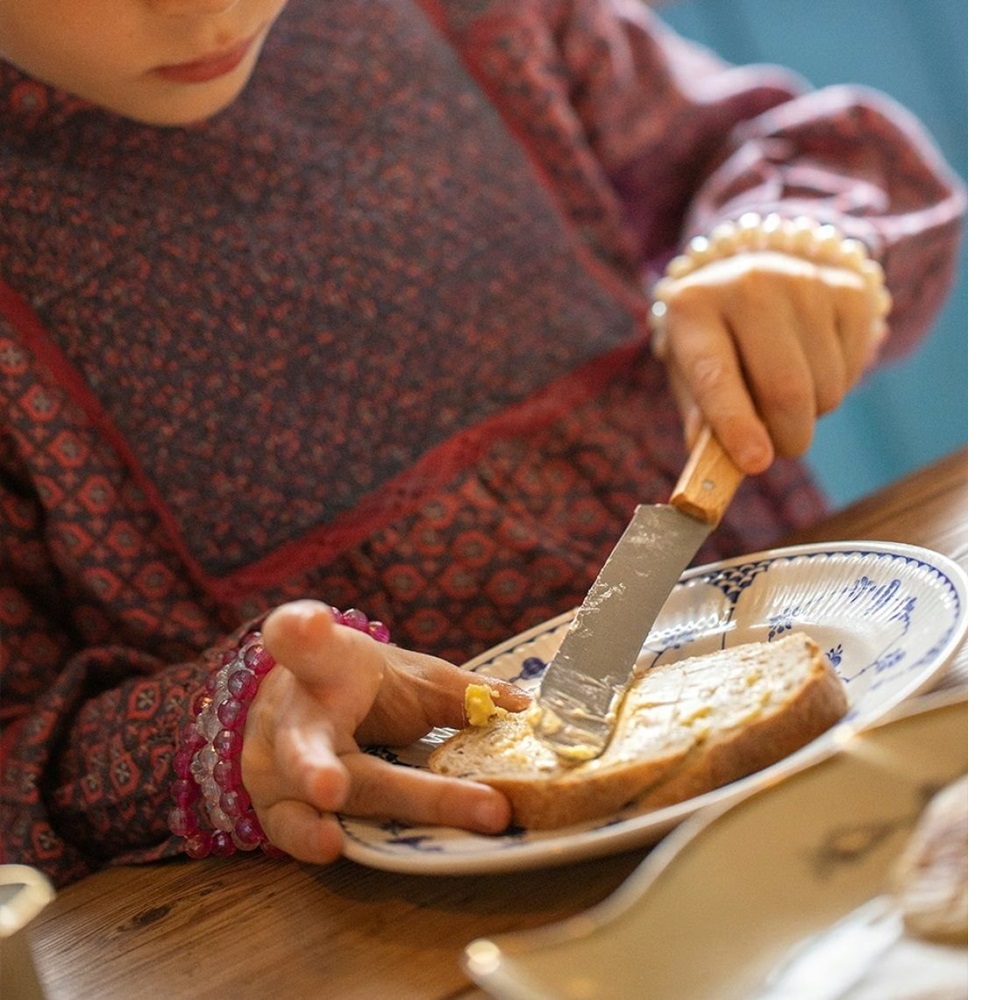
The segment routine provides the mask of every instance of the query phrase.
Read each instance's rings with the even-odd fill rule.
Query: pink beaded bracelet
[[[267,841],[242,780],[240,763],[245,719],[262,678],[276,665],[274,659],[262,644],[260,631],[249,632],[237,648],[225,651],[207,679],[203,693],[193,703],[194,720],[185,727],[173,763],[175,778],[172,787],[174,806],[168,817],[169,832],[183,839],[183,849],[191,858],[232,855],[236,850],[251,851],[259,847],[268,855],[280,857],[283,853]],[[369,620],[364,613],[354,608],[343,612],[331,607],[333,621],[366,633],[382,643],[390,640],[389,630],[382,622]]]

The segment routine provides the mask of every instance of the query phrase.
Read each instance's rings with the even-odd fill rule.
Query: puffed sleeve
[[[186,628],[176,629],[156,597],[171,579],[166,567],[156,563],[144,575],[128,557],[139,539],[153,530],[136,501],[134,521],[107,520],[106,511],[119,509],[109,500],[131,490],[109,467],[90,462],[86,432],[57,385],[45,378],[0,312],[0,560],[0,861],[37,866],[60,887],[108,864],[147,861],[181,852],[181,840],[168,832],[175,748],[219,651],[233,644],[233,636],[203,623],[193,602],[176,601],[171,607]],[[126,593],[137,594],[127,620],[111,621],[96,594],[129,608]],[[82,576],[71,570],[74,553],[93,554]],[[198,641],[180,639],[190,632]]]
[[[897,354],[912,346],[930,324],[951,287],[962,236],[966,202],[964,187],[917,118],[889,97],[869,88],[849,85],[813,89],[794,74],[773,66],[732,67],[704,48],[679,37],[642,3],[632,0],[599,3],[583,0],[577,4],[579,36],[562,44],[577,96],[573,101],[593,147],[618,195],[642,258],[658,267],[688,239],[747,211],[811,216],[862,240],[883,265],[894,301],[887,355]]]
[[[2,675],[3,695],[2,765],[0,771],[3,818],[0,856],[5,863],[29,864],[45,872],[58,887],[112,862],[143,861],[177,853],[180,842],[167,831],[173,756],[179,730],[190,718],[192,701],[208,670],[195,659],[170,663],[115,637],[83,646],[55,561],[45,540],[43,508],[31,494],[28,477],[22,474],[11,437],[0,432],[0,512],[4,525],[0,567],[0,627],[3,633]]]
[[[885,268],[894,303],[886,356],[904,352],[929,327],[953,280],[964,225],[965,191],[916,117],[885,95],[856,85],[814,89],[797,74],[776,66],[733,66],[674,32],[641,0],[479,0],[473,16],[462,3],[444,4],[452,11],[450,27],[466,57],[528,148],[581,237],[608,259],[632,261],[651,282],[688,239],[749,211],[832,222],[864,243]]]

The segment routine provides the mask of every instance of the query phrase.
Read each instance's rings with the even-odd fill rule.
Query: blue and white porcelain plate
[[[905,700],[934,686],[967,632],[967,577],[959,565],[942,554],[914,546],[875,542],[845,542],[771,550],[687,570],[656,619],[639,660],[638,669],[744,643],[772,640],[794,630],[804,630],[818,642],[845,683],[851,708],[842,720],[824,735],[777,764],[724,787],[667,808],[641,814],[628,813],[548,832],[513,829],[499,835],[487,836],[446,828],[341,816],[346,857],[371,867],[408,873],[461,874],[510,871],[556,865],[645,846],[657,840],[698,809],[741,796],[832,753],[849,732],[872,725]],[[514,681],[533,691],[574,616],[571,611],[510,639],[466,664],[470,672]],[[452,733],[442,728],[407,748],[372,750],[400,766],[425,767],[431,750]]]

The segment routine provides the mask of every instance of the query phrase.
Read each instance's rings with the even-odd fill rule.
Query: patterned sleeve
[[[479,4],[481,19],[464,33],[468,51],[492,51],[482,70],[559,188],[571,189],[585,170],[599,175],[633,239],[632,252],[655,273],[688,238],[747,211],[812,216],[864,241],[883,264],[894,300],[888,356],[908,350],[928,327],[951,286],[964,223],[965,188],[914,116],[885,95],[857,85],[813,89],[795,73],[773,66],[732,67],[701,46],[681,38],[640,0],[524,0]],[[547,140],[540,94],[545,92],[546,115],[572,116],[578,136],[572,150]],[[532,94],[533,107],[519,95]]]
[[[151,860],[179,852],[181,842],[167,831],[174,747],[216,652],[232,642],[206,623],[194,631],[202,645],[151,638],[169,631],[169,617],[202,623],[191,603],[160,591],[170,577],[162,563],[139,564],[113,552],[133,547],[150,528],[137,501],[130,504],[136,518],[126,521],[113,501],[129,488],[114,476],[112,464],[101,465],[58,387],[42,376],[0,313],[0,413],[25,417],[0,424],[0,721],[1,861],[34,865],[61,886],[107,864]],[[75,551],[99,554],[106,549],[106,565],[95,559],[85,580],[66,569]],[[107,604],[86,597],[88,587],[108,598]],[[123,612],[117,622],[107,618],[108,605]],[[76,517],[62,521],[54,508]]]
[[[912,346],[931,323],[951,287],[966,204],[962,185],[918,120],[892,99],[870,88],[845,85],[814,90],[785,71],[770,67],[733,67],[677,36],[641,3],[620,0],[610,6],[617,17],[606,29],[613,41],[603,78],[579,107],[637,230],[646,259],[674,251],[675,244],[747,211],[804,214],[836,225],[866,243],[883,264],[894,300],[888,354],[898,354]],[[637,90],[627,115],[615,112],[615,91]],[[594,77],[584,61],[572,67],[585,81]],[[680,146],[680,159],[664,154],[666,148]]]
[[[52,611],[68,604],[44,542],[40,507],[23,487],[9,436],[0,433],[0,514],[4,527],[0,566],[0,623],[3,633],[0,667],[3,689],[2,769],[0,776],[3,816],[0,860],[32,865],[45,872],[59,887],[112,861],[147,861],[177,851],[166,827],[176,733],[189,716],[191,702],[205,676],[205,669],[187,661],[170,667],[147,653],[113,642],[77,650],[78,631],[69,614]]]

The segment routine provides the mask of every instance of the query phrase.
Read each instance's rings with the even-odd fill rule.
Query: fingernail
[[[775,456],[772,449],[769,442],[747,444],[738,451],[735,457],[739,466],[749,473],[758,473],[764,471],[770,464]]]
[[[475,805],[472,812],[472,819],[477,828],[487,832],[495,832],[505,829],[510,823],[510,806],[507,800],[499,793],[491,789],[488,794],[483,796]]]

